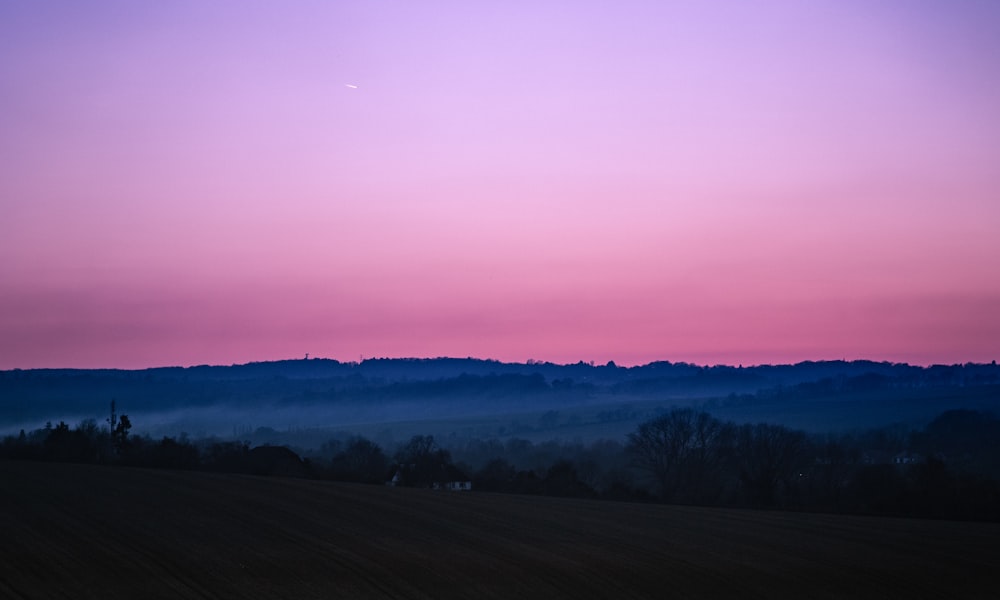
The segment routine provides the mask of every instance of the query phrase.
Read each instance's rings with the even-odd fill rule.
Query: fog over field
[[[8,434],[62,420],[73,425],[86,418],[103,422],[111,399],[132,418],[136,433],[246,439],[263,436],[262,442],[304,444],[340,431],[402,441],[415,433],[458,437],[552,439],[621,439],[639,423],[674,406],[694,407],[737,422],[765,421],[815,432],[838,432],[895,424],[918,427],[945,410],[958,408],[998,410],[1000,369],[993,364],[922,367],[885,363],[840,361],[745,367],[707,366],[662,362],[627,368],[609,364],[504,363],[490,360],[442,359],[372,359],[356,363],[314,359],[240,365],[136,370],[17,370],[0,372],[0,433]]]

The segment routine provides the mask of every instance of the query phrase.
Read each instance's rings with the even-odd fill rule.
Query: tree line
[[[330,440],[319,449],[296,452],[288,448],[214,439],[190,440],[186,435],[156,439],[131,433],[132,421],[113,406],[103,426],[91,418],[72,428],[64,422],[3,439],[0,457],[9,458],[292,476],[372,484],[435,487],[454,481],[471,481],[475,491],[579,497],[680,504],[1000,521],[1000,453],[994,441],[1000,436],[1000,419],[989,413],[961,409],[945,412],[922,429],[912,431],[890,426],[852,434],[812,435],[774,423],[731,423],[691,408],[674,408],[640,424],[624,441],[605,440],[588,444],[552,441],[539,443],[516,439],[484,439],[450,440],[446,447],[432,436],[417,435],[388,452],[373,441],[360,436]]]

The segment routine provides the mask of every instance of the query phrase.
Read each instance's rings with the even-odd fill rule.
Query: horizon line
[[[605,363],[598,363],[593,360],[581,360],[574,362],[557,362],[548,360],[528,359],[522,361],[468,356],[464,357],[456,356],[375,356],[367,357],[361,356],[359,360],[347,360],[307,354],[300,358],[278,358],[226,364],[220,363],[204,363],[183,365],[169,364],[133,368],[108,366],[100,367],[15,367],[0,369],[0,372],[26,371],[141,371],[164,369],[226,368],[276,363],[320,361],[328,361],[346,365],[361,365],[366,362],[377,361],[407,361],[466,360],[497,363],[505,365],[518,365],[529,366],[538,365],[562,367],[576,366],[581,364],[595,368],[610,367],[626,369],[641,368],[656,364],[683,365],[701,368],[722,368],[745,369],[763,367],[773,367],[794,366],[810,363],[866,363],[923,368],[964,366],[971,365],[996,366],[996,359],[989,362],[977,362],[971,361],[947,363],[931,363],[921,364],[902,361],[880,360],[861,358],[849,359],[845,358],[833,359],[829,358],[807,359],[791,362],[756,363],[744,364],[717,363],[713,364],[664,359],[654,360],[642,363],[625,364],[610,360]]]

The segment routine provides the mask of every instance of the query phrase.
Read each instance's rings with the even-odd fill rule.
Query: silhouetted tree
[[[596,495],[593,489],[579,479],[576,469],[570,460],[562,460],[557,462],[549,468],[542,482],[542,487],[544,495],[571,497],[592,497]]]
[[[1,446],[2,452],[0,455],[6,458],[25,459],[37,458],[37,448],[34,444],[30,444],[25,431],[21,429],[18,437],[10,436],[5,437]]]
[[[506,460],[502,458],[496,458],[491,460],[473,476],[473,481],[474,489],[482,491],[492,491],[497,492],[506,491],[510,491],[511,485],[516,475],[516,469]]]
[[[332,461],[333,478],[349,481],[372,483],[382,483],[388,464],[386,456],[378,445],[363,437],[356,437],[349,441],[344,450],[335,455]]]
[[[249,450],[247,456],[251,474],[260,475],[290,477],[311,477],[310,469],[295,452],[286,447],[264,445]]]
[[[450,453],[437,445],[432,436],[416,435],[396,452],[395,459],[404,485],[423,487],[431,486],[437,479],[444,468],[451,465]]]
[[[814,461],[809,470],[808,493],[808,503],[811,508],[829,511],[843,511],[845,507],[847,487],[853,475],[861,466],[861,450],[846,437],[839,437],[831,434],[814,439],[810,444]]]
[[[710,486],[714,490],[726,454],[727,440],[732,437],[731,427],[703,412],[697,412],[690,408],[675,408],[666,414],[640,424],[637,430],[629,435],[628,451],[634,456],[636,466],[652,473],[660,488],[661,497],[668,501],[703,501]]]
[[[909,510],[907,505],[906,482],[896,467],[889,464],[879,464],[877,465],[865,465],[857,470],[847,488],[847,501],[851,511],[866,514],[908,514]]]
[[[121,455],[125,449],[129,441],[129,435],[132,425],[128,416],[123,414],[119,417],[117,413],[116,401],[113,398],[110,403],[110,413],[109,418],[105,421],[108,423],[112,448],[115,454]]]
[[[910,449],[926,456],[946,457],[949,470],[969,472],[1000,479],[1000,446],[994,442],[1000,438],[1000,419],[988,412],[968,410],[949,410],[939,415],[925,427],[923,431],[913,433],[910,438]]]
[[[159,443],[147,445],[143,455],[139,460],[142,465],[159,468],[180,469],[194,469],[199,465],[200,456],[196,447],[184,440],[179,440],[169,437],[164,437]]]
[[[934,457],[929,457],[925,460],[914,465],[907,470],[909,489],[911,497],[909,504],[914,516],[938,518],[953,517],[957,515],[959,503],[958,480],[943,461]]]
[[[216,442],[211,444],[205,452],[202,460],[205,467],[210,470],[228,472],[246,473],[250,471],[249,457],[249,442]]]
[[[748,424],[739,427],[736,439],[735,457],[739,468],[739,476],[748,502],[753,506],[771,507],[779,504],[787,505],[793,495],[793,484],[805,466],[806,437],[803,433],[778,425],[759,423],[754,425]]]
[[[97,458],[97,451],[96,447],[83,430],[77,428],[72,431],[66,423],[60,422],[56,427],[50,430],[43,443],[44,455],[47,460],[70,462],[94,462]]]
[[[117,425],[112,432],[112,444],[117,454],[123,454],[128,448],[130,440],[129,437],[132,425],[128,416],[124,414],[119,417]]]

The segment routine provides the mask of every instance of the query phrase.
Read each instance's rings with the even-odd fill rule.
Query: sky
[[[470,356],[510,361],[743,364],[855,358],[918,364],[988,362],[1000,356],[1000,2],[963,0],[691,2],[650,1],[414,2],[6,0],[0,2],[0,369],[52,367],[115,368],[238,363],[309,356],[335,358]]]

